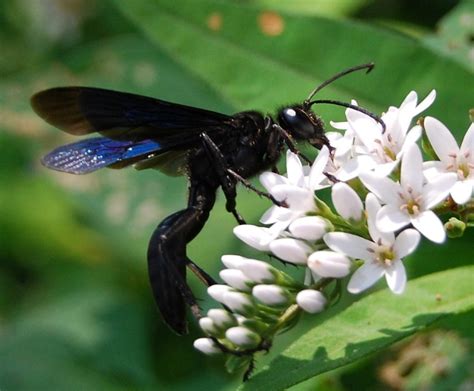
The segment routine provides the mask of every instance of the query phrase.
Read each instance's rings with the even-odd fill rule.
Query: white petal
[[[413,117],[417,116],[419,114],[428,108],[433,103],[436,98],[436,91],[433,89],[425,98],[425,99],[416,106],[416,108],[413,113]]]
[[[450,155],[459,153],[459,148],[457,143],[455,139],[449,130],[445,125],[435,118],[427,116],[424,121],[424,127],[430,142],[436,154],[440,160],[447,164],[453,160]]]
[[[441,243],[445,241],[446,235],[442,222],[436,214],[430,210],[420,213],[416,218],[412,218],[411,221],[414,227],[420,231],[426,238],[436,243]]]
[[[420,138],[422,134],[422,127],[419,125],[415,125],[413,128],[408,131],[404,140],[403,145],[397,155],[397,158],[400,158],[404,153],[407,147],[413,143],[416,143]]]
[[[419,232],[414,229],[407,229],[403,231],[396,237],[394,247],[393,245],[393,250],[397,258],[401,259],[410,254],[416,249],[418,245],[420,240],[420,236]]]
[[[328,222],[324,218],[317,216],[306,216],[297,219],[290,224],[289,229],[290,232],[293,236],[310,241],[315,241],[321,239],[327,231],[328,227]]]
[[[301,211],[316,211],[316,207],[314,201],[314,195],[312,191],[306,189],[291,185],[276,185],[272,190],[272,194],[276,199],[280,201],[284,201],[288,204],[290,209]]]
[[[404,292],[407,280],[406,273],[403,263],[399,260],[396,260],[385,272],[385,277],[388,285],[392,292],[396,294],[401,294]]]
[[[457,175],[453,173],[443,173],[426,184],[423,189],[423,197],[424,203],[423,205],[424,209],[431,209],[445,199],[448,195],[457,180]]]
[[[349,274],[350,268],[350,260],[344,255],[340,253],[329,251],[317,251],[310,255],[308,259],[308,267],[315,273],[319,276],[324,277],[342,278]]]
[[[289,183],[290,183],[296,186],[302,186],[304,177],[302,164],[298,156],[294,153],[289,150],[287,152],[286,164],[287,168],[287,175]]]
[[[299,292],[296,297],[296,301],[299,306],[305,311],[312,314],[320,312],[324,309],[327,301],[323,294],[319,291],[311,289],[306,289]]]
[[[328,161],[329,157],[329,151],[327,147],[323,146],[313,164],[309,176],[309,184],[310,188],[314,190],[320,182],[320,178],[322,173],[323,173]]]
[[[234,227],[233,232],[238,238],[248,245],[260,251],[268,251],[270,242],[277,236],[273,235],[271,230],[267,228],[244,224]]]
[[[350,293],[356,294],[361,292],[365,290],[374,284],[384,275],[385,271],[382,267],[372,262],[367,262],[355,271],[350,280],[348,284],[347,288]]]
[[[369,260],[373,258],[372,253],[368,250],[374,247],[373,242],[358,236],[352,234],[340,232],[331,232],[324,235],[324,240],[327,245],[331,250],[345,254],[353,258],[360,259]]]
[[[416,195],[420,194],[422,190],[423,183],[422,158],[421,152],[417,144],[412,143],[407,147],[402,160],[401,167],[401,176],[400,181],[401,185],[405,190],[412,189]]]
[[[292,214],[293,213],[289,208],[281,207],[274,205],[273,205],[264,213],[260,219],[261,223],[266,225],[273,224],[279,221],[284,221],[288,219]]]
[[[383,244],[390,246],[395,240],[395,236],[393,232],[382,232],[377,228],[376,219],[378,211],[382,208],[376,196],[372,193],[368,193],[365,201],[367,216],[367,223],[370,236],[375,243],[382,241]]]
[[[272,188],[277,185],[282,184],[288,183],[288,182],[287,178],[275,173],[271,172],[265,172],[261,174],[259,178],[260,182],[265,188],[268,192],[271,192]]]
[[[473,192],[473,185],[474,181],[470,180],[460,181],[456,182],[454,186],[451,189],[451,195],[453,199],[456,203],[461,205],[467,203],[471,199]]]
[[[391,174],[400,161],[396,160],[391,162],[380,164],[374,167],[373,172],[374,170],[374,174],[379,175],[385,177]]]
[[[376,228],[382,232],[393,232],[398,230],[402,228],[410,223],[410,218],[408,214],[400,210],[397,206],[393,205],[386,205],[381,208],[377,214],[376,219]]]
[[[365,172],[360,174],[360,178],[365,187],[376,195],[380,199],[385,203],[389,204],[400,205],[400,201],[399,194],[401,190],[400,185],[396,183],[390,179],[370,172]]]
[[[302,265],[306,265],[308,255],[313,251],[304,241],[288,238],[284,238],[282,239],[276,239],[270,243],[270,250],[278,257],[284,260],[295,264]]]
[[[460,152],[463,155],[467,153],[470,153],[471,157],[470,161],[474,161],[474,123],[471,123],[471,124],[466,133],[463,139],[463,141],[461,145]]]
[[[342,182],[337,182],[332,188],[332,199],[334,206],[336,210],[343,218],[347,220],[351,219],[357,221],[361,221],[363,214],[363,205],[361,200],[357,193],[348,185]]]

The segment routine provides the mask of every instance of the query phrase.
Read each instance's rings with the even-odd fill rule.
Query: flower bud
[[[318,251],[311,254],[308,259],[308,266],[311,270],[313,272],[322,277],[327,277],[340,278],[344,277],[349,274],[351,263],[348,257],[340,253],[329,251]]]
[[[286,305],[289,301],[291,296],[288,291],[277,285],[255,285],[252,290],[252,295],[258,300],[264,304],[270,306],[279,306]]]
[[[290,233],[294,236],[305,240],[312,241],[320,240],[328,230],[329,225],[327,220],[321,217],[317,216],[306,216],[297,219],[290,224],[289,229]]]
[[[261,227],[250,225],[243,224],[235,227],[233,231],[236,236],[245,243],[250,246],[260,251],[268,251],[269,244],[276,236],[271,232],[269,228]]]
[[[274,282],[276,278],[280,272],[276,269],[267,263],[262,261],[250,259],[246,259],[246,261],[239,264],[238,269],[242,271],[249,279],[256,283],[269,283]]]
[[[299,292],[296,297],[296,301],[299,306],[305,311],[312,314],[320,312],[324,309],[327,301],[323,294],[317,290],[311,289],[306,289]]]
[[[304,241],[288,238],[284,238],[282,239],[276,239],[270,243],[270,250],[278,257],[288,262],[293,263],[297,265],[306,265],[308,255],[313,251]]]
[[[444,227],[449,238],[457,238],[462,237],[466,228],[466,223],[454,217],[451,217],[444,225]]]
[[[223,295],[228,292],[233,292],[234,290],[230,287],[228,285],[220,284],[215,284],[208,287],[207,292],[213,299],[221,303],[223,303]]]
[[[210,317],[202,317],[199,321],[199,325],[203,332],[210,336],[219,336],[219,332],[213,321]]]
[[[218,346],[217,345],[212,339],[208,338],[199,338],[195,340],[193,344],[195,348],[205,354],[209,355],[213,355],[217,354],[222,353]]]
[[[228,307],[233,312],[246,316],[251,316],[255,311],[255,304],[251,296],[245,293],[229,291],[229,292],[224,293],[222,303]]]
[[[233,315],[229,312],[223,309],[210,309],[207,314],[208,318],[212,319],[213,323],[217,329],[226,329],[233,326],[237,325],[237,321]]]
[[[231,269],[238,269],[241,264],[247,260],[247,258],[237,255],[223,255],[221,258],[222,263],[228,268]]]
[[[219,274],[222,279],[229,285],[234,288],[241,291],[251,291],[251,285],[254,285],[250,279],[240,270],[236,269],[223,269]]]
[[[237,346],[241,348],[249,349],[257,347],[261,340],[261,337],[256,333],[242,326],[237,326],[228,329],[225,334],[227,339]]]

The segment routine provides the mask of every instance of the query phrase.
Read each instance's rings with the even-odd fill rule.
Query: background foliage
[[[200,333],[193,325],[190,337],[176,337],[161,323],[150,294],[145,259],[148,238],[155,225],[168,214],[185,206],[186,181],[153,171],[109,170],[78,177],[46,171],[38,162],[42,153],[73,139],[41,122],[29,109],[28,97],[37,90],[58,85],[88,85],[129,91],[229,113],[251,108],[273,113],[282,104],[302,100],[316,84],[345,67],[373,60],[377,65],[373,73],[348,77],[321,93],[320,98],[355,99],[375,113],[400,102],[412,88],[422,97],[435,87],[439,97],[428,113],[439,117],[460,137],[469,126],[468,110],[474,106],[474,6],[472,1],[432,0],[428,8],[425,1],[323,0],[246,0],[154,1],[14,0],[0,4],[0,294],[0,390],[63,389],[121,390],[128,389],[235,389],[241,380],[226,374],[219,359],[209,359],[194,351],[191,341]],[[391,311],[401,303],[390,304],[385,291],[363,300],[375,310],[361,313],[348,296],[321,317],[306,317],[297,328],[280,338],[271,354],[258,360],[259,373],[245,387],[251,389],[275,379],[271,385],[275,390],[285,385],[274,376],[278,374],[297,390],[402,389],[456,389],[473,383],[472,372],[472,268],[441,272],[473,262],[472,233],[441,247],[426,242],[406,264],[413,287],[404,300],[418,302],[418,306],[400,305],[400,315]],[[190,256],[215,276],[223,253],[253,254],[232,236],[233,219],[225,212],[221,198],[202,234],[190,245]],[[400,337],[389,339],[390,343],[412,333],[402,327],[412,324],[411,331],[425,330],[390,347],[377,343],[377,334],[360,334],[361,321],[374,322],[373,331],[385,327],[377,323],[377,311],[385,302],[395,319],[391,329]],[[330,337],[339,317],[349,327],[343,334],[341,349],[345,348],[346,359],[318,369],[323,356],[313,355],[306,368],[298,363],[324,343],[331,354]],[[238,197],[239,208],[248,221],[255,223],[268,204],[243,190]],[[455,293],[436,311],[427,309],[431,302],[418,291],[427,282],[413,279],[434,272],[428,288]],[[337,108],[318,107],[323,118],[340,119],[344,114]],[[364,354],[358,355],[348,348],[357,338],[366,342]],[[199,297],[205,297],[205,290],[195,280],[191,281]],[[292,370],[292,376],[285,376],[285,367]],[[348,307],[342,316],[333,316]]]

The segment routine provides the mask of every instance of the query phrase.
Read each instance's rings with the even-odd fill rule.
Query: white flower
[[[332,188],[332,200],[335,208],[338,213],[346,220],[351,220],[358,221],[362,220],[363,216],[363,205],[361,200],[357,193],[348,185],[342,182],[337,182]]]
[[[322,311],[325,306],[327,301],[323,294],[320,291],[312,289],[306,289],[299,292],[296,297],[296,301],[299,306],[305,311],[314,314]]]
[[[455,173],[445,173],[437,176],[427,183],[424,183],[421,152],[416,144],[411,144],[407,149],[402,160],[400,183],[395,182],[388,178],[372,173],[363,173],[360,177],[364,185],[386,204],[379,211],[376,218],[378,229],[383,232],[394,232],[410,224],[410,223],[428,239],[437,243],[442,243],[446,236],[441,220],[434,212],[430,210],[446,198],[457,179]]]
[[[349,274],[350,268],[350,260],[344,255],[340,253],[331,251],[316,251],[309,256],[308,261],[308,266],[311,271],[315,274],[320,277],[325,277],[340,278],[344,277]]]
[[[269,306],[279,306],[287,304],[289,301],[289,293],[281,287],[277,285],[271,285],[263,284],[254,286],[252,290],[252,295],[258,300],[262,303]]]
[[[207,290],[208,295],[212,297],[215,300],[221,303],[223,303],[223,298],[225,293],[230,292],[234,292],[234,289],[233,289],[227,285],[221,284],[215,284],[208,287]]]
[[[418,115],[432,104],[436,96],[434,89],[420,104],[417,103],[418,99],[416,92],[411,91],[399,107],[391,107],[381,117],[386,126],[385,132],[377,121],[358,111],[351,109],[346,110],[347,123],[339,123],[334,125],[338,127],[347,129],[347,138],[353,138],[352,143],[353,147],[351,151],[347,153],[347,141],[343,146],[343,153],[339,155],[336,148],[336,156],[339,156],[339,167],[333,172],[334,168],[328,171],[342,181],[346,181],[353,178],[363,172],[374,170],[378,175],[385,176],[390,174],[402,158],[407,146],[417,141],[421,135],[421,127],[417,125],[409,130],[410,125],[414,117]]]
[[[260,177],[261,183],[276,200],[287,203],[288,207],[273,206],[265,212],[260,221],[264,224],[272,224],[271,231],[277,235],[289,226],[291,222],[300,217],[317,210],[314,195],[315,191],[331,185],[324,173],[329,157],[329,150],[324,146],[319,153],[312,166],[308,176],[305,176],[305,170],[298,156],[290,151],[287,152],[287,177],[270,172],[264,172]]]
[[[203,353],[208,355],[212,355],[222,353],[218,346],[217,345],[212,339],[208,338],[199,338],[194,341],[194,344],[193,344],[195,348]]]
[[[390,289],[397,294],[403,293],[406,283],[406,273],[401,259],[416,250],[421,235],[415,229],[407,229],[401,232],[396,238],[394,234],[379,231],[376,224],[376,217],[382,207],[374,195],[369,193],[366,199],[366,206],[369,231],[372,241],[352,234],[340,232],[332,232],[325,235],[324,240],[329,248],[356,259],[364,260],[364,264],[352,275],[348,285],[349,293],[359,293],[373,285],[378,279],[384,276]]]
[[[474,182],[474,123],[470,125],[469,129],[465,135],[460,148],[453,136],[446,126],[438,120],[432,117],[426,117],[424,121],[424,125],[427,135],[434,150],[440,161],[424,162],[425,174],[428,179],[438,176],[441,173],[452,172],[457,175],[457,181],[452,188],[450,193],[454,201],[458,204],[463,204],[469,201],[473,194]]]

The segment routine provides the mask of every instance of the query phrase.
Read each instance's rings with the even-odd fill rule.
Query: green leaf
[[[289,2],[277,0],[255,0],[254,3],[272,10],[277,10],[294,14],[309,15],[341,16],[350,14],[373,2],[373,0],[334,0],[330,1],[324,0],[293,0]]]
[[[306,333],[293,343],[281,354],[264,367],[259,369],[249,381],[240,388],[244,390],[281,390],[317,375],[353,362],[367,355],[378,351],[426,327],[436,321],[451,314],[461,313],[474,308],[472,285],[473,265],[432,274],[409,282],[406,292],[401,296],[396,296],[386,289],[365,297],[334,317]]]
[[[474,73],[474,61],[473,52],[474,46],[472,41],[474,34],[474,2],[470,1],[465,1],[461,3],[442,19],[436,34],[429,36],[425,38],[425,44],[441,54],[451,58],[470,71]]]
[[[474,83],[474,75],[450,59],[430,51],[418,41],[358,22],[299,16],[281,13],[268,17],[266,9],[210,0],[199,1],[179,0],[171,2],[163,0],[124,2],[114,0],[115,4],[158,45],[177,61],[208,83],[228,102],[237,109],[274,110],[281,105],[292,101],[301,102],[315,85],[348,66],[373,61],[378,65],[370,76],[352,75],[327,88],[319,96],[346,100],[357,98],[362,105],[378,112],[386,109],[390,105],[396,105],[414,88],[422,97],[434,88],[438,91],[438,98],[429,115],[439,115],[448,126],[465,130],[467,113],[472,104],[471,97],[465,85]],[[342,113],[341,109],[317,107],[324,117],[333,118],[326,113]]]

